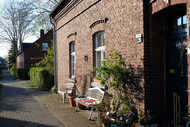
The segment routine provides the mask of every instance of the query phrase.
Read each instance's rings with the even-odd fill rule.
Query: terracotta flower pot
[[[69,102],[72,107],[75,107],[76,105],[76,103],[74,99],[76,97],[72,96],[68,96]]]

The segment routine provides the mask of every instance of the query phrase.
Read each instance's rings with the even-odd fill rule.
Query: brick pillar
[[[152,22],[151,24],[152,20],[152,6],[149,2],[149,0],[144,0],[144,77],[145,83],[144,88],[145,94],[144,92],[145,96],[144,100],[145,102],[145,113],[148,113],[146,112],[151,110],[150,104],[151,102],[151,93],[152,77],[152,51],[151,34]]]

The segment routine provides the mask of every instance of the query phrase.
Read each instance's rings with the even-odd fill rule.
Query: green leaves
[[[128,113],[132,111],[132,107],[134,103],[133,100],[135,96],[133,95],[141,95],[142,91],[142,87],[140,86],[141,78],[143,70],[140,66],[136,67],[131,65],[126,66],[124,57],[122,59],[121,53],[117,50],[112,50],[105,61],[103,61],[100,67],[93,70],[95,71],[92,72],[96,72],[96,78],[100,81],[103,86],[107,86],[107,90],[104,92],[112,95],[111,102],[111,103],[105,105],[105,98],[102,103],[104,107],[105,111],[106,111],[113,112],[111,113],[117,112],[117,116],[122,116],[127,117]]]
[[[97,74],[96,78],[101,81],[101,84],[104,85],[108,85],[108,86],[113,88],[116,89],[120,90],[121,89],[121,85],[124,84],[125,84],[126,77],[126,73],[125,60],[121,57],[120,52],[116,50],[112,50],[109,55],[109,56],[102,64],[102,66],[96,69]]]
[[[48,71],[49,73],[53,75],[54,71],[54,50],[52,45],[50,48],[49,46],[48,52],[44,59],[43,59],[38,63],[35,64],[35,67],[45,67]]]

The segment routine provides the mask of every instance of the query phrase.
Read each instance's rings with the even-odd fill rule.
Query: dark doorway
[[[169,7],[157,13],[152,16],[152,60],[153,68],[152,75],[153,79],[152,80],[153,84],[151,88],[152,88],[152,94],[151,113],[153,117],[161,122],[173,127],[179,125],[182,118],[186,115],[187,111],[186,107],[188,103],[187,100],[187,83],[188,85],[187,78],[187,59],[185,43],[187,36],[186,27],[187,29],[186,10],[186,5],[178,5]]]

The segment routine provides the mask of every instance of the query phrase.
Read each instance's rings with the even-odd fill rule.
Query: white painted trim
[[[103,46],[96,48],[95,51],[104,51],[105,50],[105,46]]]

